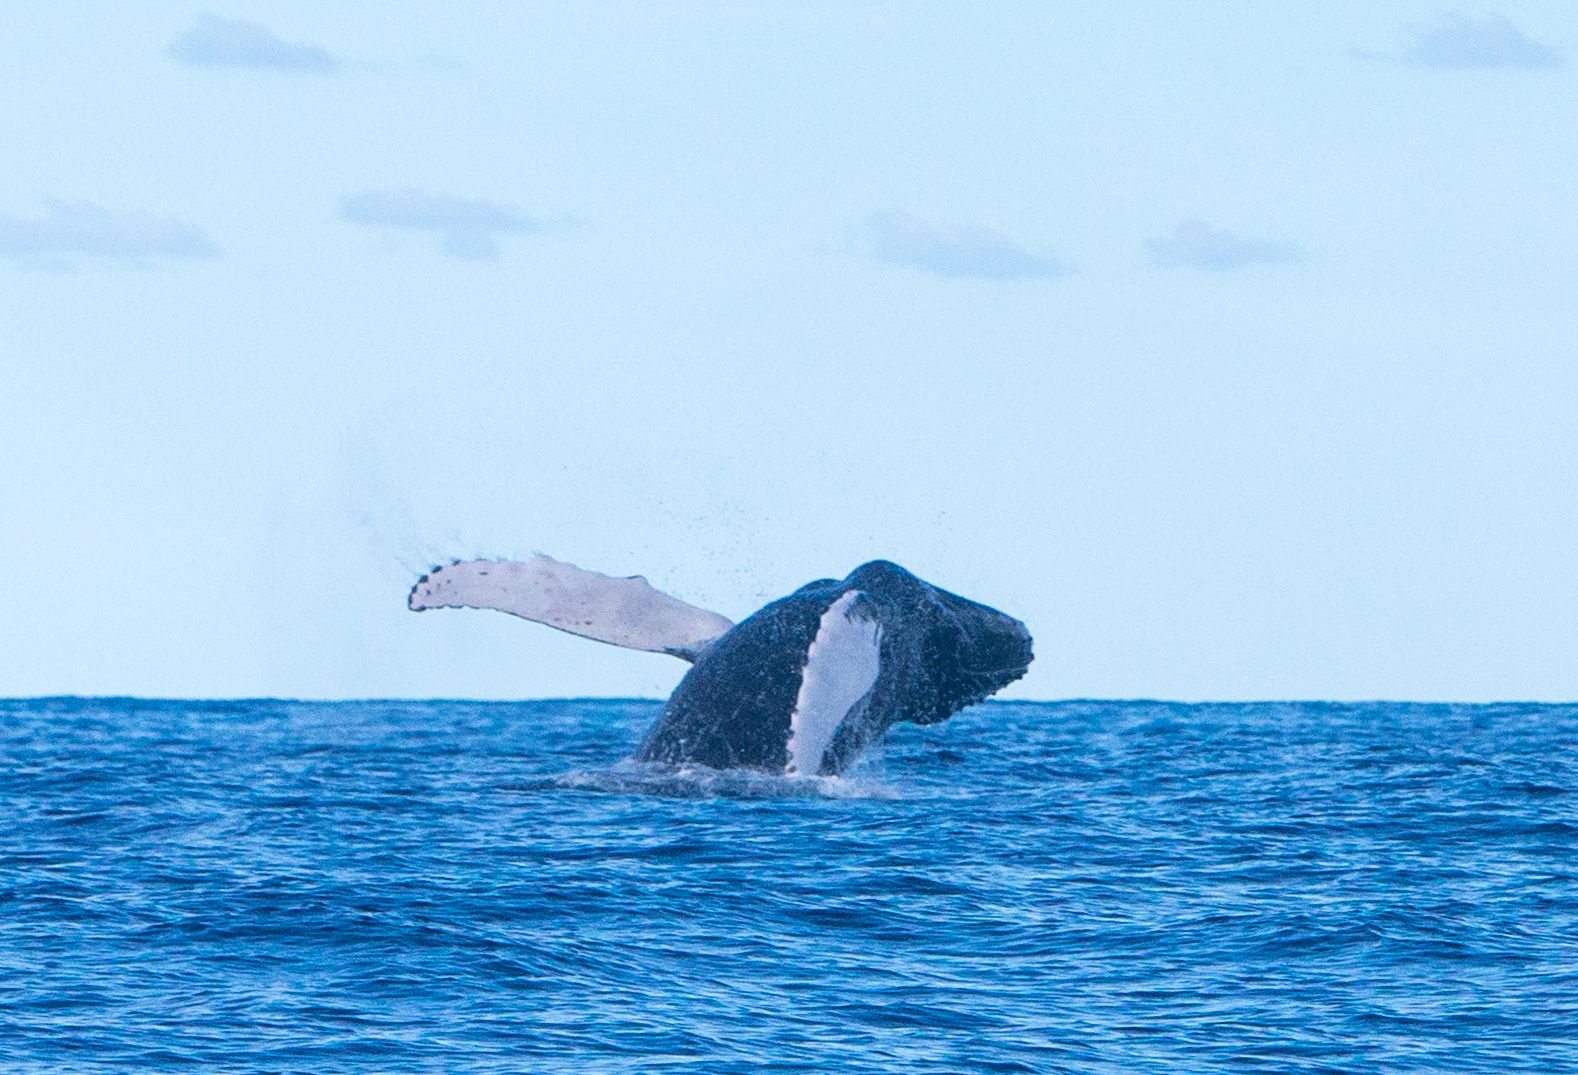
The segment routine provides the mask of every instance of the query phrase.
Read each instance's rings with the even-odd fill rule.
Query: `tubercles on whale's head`
[[[934,596],[939,606],[951,657],[961,673],[980,682],[985,692],[994,691],[1021,677],[1033,659],[1032,637],[1021,621],[996,609],[939,589]]]
[[[921,724],[943,719],[961,706],[986,697],[1023,676],[1033,658],[1032,637],[1023,622],[994,608],[935,587],[894,563],[879,560],[863,564],[848,576],[844,584],[856,587],[895,608],[922,632],[922,657],[933,684],[935,708],[911,717]]]
[[[845,580],[846,585],[869,591],[920,591],[931,587],[904,568],[888,560],[874,560],[862,564],[849,574]]]

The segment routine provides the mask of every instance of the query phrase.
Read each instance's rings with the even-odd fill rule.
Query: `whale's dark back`
[[[992,608],[936,588],[889,561],[874,561],[861,566],[843,580],[817,580],[768,605],[734,627],[701,656],[675,690],[636,755],[640,760],[721,768],[750,767],[782,772],[788,764],[792,717],[811,645],[829,608],[848,591],[860,591],[860,611],[880,623],[880,673],[867,695],[842,719],[818,768],[822,772],[841,772],[894,722],[936,723],[1024,674],[1032,657],[1030,635],[1020,622]]]

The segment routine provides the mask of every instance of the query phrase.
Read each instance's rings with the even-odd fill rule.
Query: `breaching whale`
[[[1032,638],[1023,623],[1000,611],[933,586],[893,563],[879,560],[861,565],[842,580],[818,579],[765,606],[738,624],[661,592],[641,577],[613,578],[539,555],[524,562],[474,560],[435,567],[415,584],[407,601],[413,611],[450,606],[493,609],[616,646],[672,654],[693,663],[636,752],[636,760],[812,775],[840,773],[896,722],[935,724],[1023,676],[1032,658]]]

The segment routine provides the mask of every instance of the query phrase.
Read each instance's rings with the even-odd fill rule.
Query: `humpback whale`
[[[1023,676],[1032,658],[1032,639],[1024,624],[1003,612],[940,589],[888,560],[867,562],[842,579],[818,579],[769,604],[739,623],[662,593],[640,576],[613,578],[540,555],[526,561],[458,561],[434,568],[414,585],[406,603],[414,611],[445,607],[494,609],[574,634],[628,648],[672,654],[692,663],[634,755],[639,761],[818,775],[842,773],[894,723],[935,724]]]

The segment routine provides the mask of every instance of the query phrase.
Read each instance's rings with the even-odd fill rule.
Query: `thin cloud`
[[[137,262],[154,258],[193,259],[218,257],[221,251],[199,227],[176,218],[135,212],[115,212],[86,201],[46,200],[43,216],[30,218],[0,214],[0,256],[24,264],[47,264],[82,257]]]
[[[864,249],[872,258],[926,272],[940,277],[1003,280],[1046,278],[1069,273],[1072,269],[1048,253],[1034,253],[990,229],[973,225],[938,225],[899,211],[882,211],[866,216],[862,236]]]
[[[173,58],[194,66],[268,69],[317,74],[333,74],[341,69],[340,61],[322,48],[283,40],[265,27],[247,20],[205,13],[198,16],[193,26],[175,39],[166,50]]]
[[[409,187],[391,191],[366,191],[346,196],[340,203],[341,216],[347,221],[364,226],[436,232],[442,236],[440,248],[446,255],[467,260],[491,260],[500,256],[496,236],[541,231],[545,224],[496,202],[429,193]]]
[[[1384,53],[1357,53],[1362,56],[1413,65],[1457,69],[1496,68],[1553,69],[1565,66],[1565,59],[1551,47],[1526,35],[1503,16],[1493,15],[1476,18],[1456,12],[1444,12],[1427,22],[1413,23],[1402,27],[1403,45],[1395,51]]]
[[[1146,239],[1145,245],[1157,263],[1167,267],[1186,267],[1217,271],[1228,271],[1260,265],[1294,263],[1308,260],[1309,252],[1300,244],[1286,241],[1245,237],[1214,227],[1200,220],[1188,220],[1179,224],[1170,236]]]

